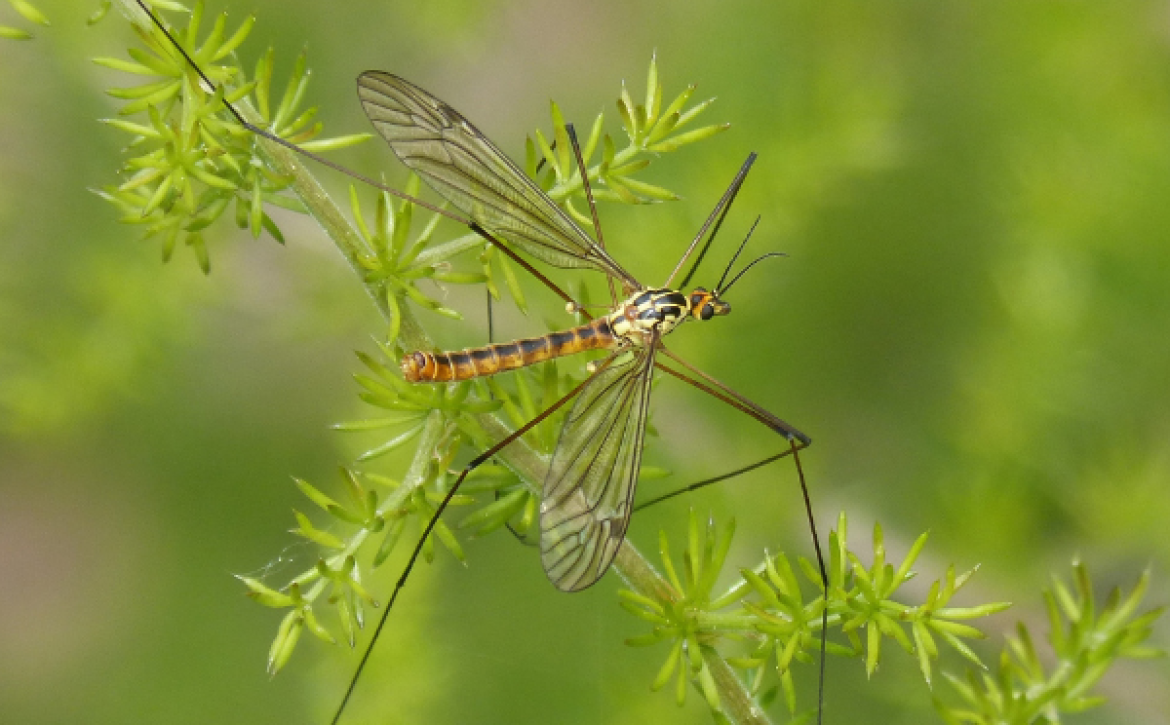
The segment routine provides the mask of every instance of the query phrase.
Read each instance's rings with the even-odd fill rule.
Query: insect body
[[[706,320],[729,313],[731,306],[701,287],[689,295],[665,288],[639,290],[622,303],[610,314],[572,329],[538,337],[455,352],[438,353],[412,352],[402,358],[403,377],[412,382],[437,382],[463,380],[510,370],[581,351],[600,349],[636,352],[631,360],[595,374],[567,419],[547,477],[541,503],[542,563],[551,581],[567,592],[590,586],[606,569],[626,535],[641,455],[654,350],[663,336],[688,319]],[[592,394],[612,389],[617,393],[606,396]],[[597,398],[610,397],[612,404]],[[633,384],[621,382],[627,376]]]
[[[645,345],[653,333],[664,336],[688,318],[707,320],[716,315],[728,314],[731,306],[703,288],[697,288],[690,296],[668,289],[654,289],[639,291],[622,303],[609,315],[571,329],[542,336],[454,352],[433,353],[420,351],[407,354],[402,358],[401,367],[405,379],[410,382],[453,382],[491,375],[535,364],[559,357],[589,350],[624,348]]]

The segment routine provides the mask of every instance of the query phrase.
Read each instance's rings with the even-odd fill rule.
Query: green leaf
[[[350,468],[342,466],[340,470],[341,477],[348,495],[352,503],[359,507],[362,506],[366,498],[366,491],[360,480],[357,472]]]
[[[249,222],[249,227],[253,238],[258,239],[262,231],[261,222],[263,211],[263,199],[260,187],[260,177],[256,176],[253,180],[253,185],[251,199]]]
[[[448,271],[437,271],[433,276],[434,280],[454,284],[483,284],[486,280],[486,276],[481,273],[460,272]]]
[[[592,126],[587,140],[582,152],[583,158],[587,164],[595,152],[603,130],[604,114],[599,113]]]
[[[99,119],[100,122],[118,129],[132,135],[137,135],[157,140],[163,138],[156,128],[139,124],[133,123],[119,119]]]
[[[685,591],[675,571],[670,552],[668,539],[665,531],[659,531],[659,551],[664,570],[670,582],[676,591],[680,592]]]
[[[499,264],[504,276],[505,284],[518,309],[527,316],[528,310],[526,300],[521,287],[510,262],[501,255],[498,260]]]
[[[621,589],[618,593],[620,599],[626,601],[643,608],[661,618],[666,617],[666,612],[662,604],[656,600],[644,595],[625,589]]]
[[[267,231],[272,238],[281,245],[285,245],[285,240],[283,234],[272,219],[267,213],[262,213],[261,225],[264,230]]]
[[[50,26],[51,24],[46,16],[38,9],[30,3],[25,0],[9,0],[10,5],[22,16],[27,20],[45,26]]]
[[[474,528],[477,535],[483,535],[503,527],[511,518],[522,510],[528,498],[528,492],[523,488],[518,488],[513,491],[464,518],[458,525],[460,529]]]
[[[710,670],[704,662],[698,673],[698,681],[700,689],[709,707],[716,713],[722,712],[722,705],[718,689],[711,674]]]
[[[0,25],[0,38],[14,40],[31,40],[34,36],[26,31],[16,28],[8,26]]]
[[[796,708],[795,689],[794,681],[791,670],[785,670],[781,676],[781,686],[784,693],[787,708],[790,713],[794,713]]]
[[[391,345],[396,344],[401,328],[401,310],[400,310],[397,296],[388,290],[386,294],[388,324],[386,336],[386,342]]]
[[[364,452],[357,457],[357,461],[368,461],[389,453],[401,447],[417,436],[422,430],[422,425],[415,425],[404,432]]]
[[[436,522],[432,532],[452,554],[457,560],[466,565],[466,556],[456,537],[444,521],[440,520]]]
[[[660,117],[664,119],[671,116],[679,116],[683,108],[692,96],[696,89],[696,84],[690,84],[678,95],[662,113]]]
[[[880,656],[881,644],[881,632],[879,627],[873,620],[866,624],[867,644],[867,649],[865,667],[867,677],[871,677],[877,668]]]
[[[316,153],[320,153],[352,147],[374,137],[371,133],[358,133],[325,139],[303,142],[298,145],[302,149]]]
[[[658,80],[658,69],[656,61],[656,54],[653,54],[650,62],[647,83],[646,100],[645,105],[647,117],[647,122],[652,125],[656,122],[661,105],[662,97],[662,90]]]
[[[294,514],[298,522],[298,528],[293,530],[293,533],[297,534],[322,546],[334,549],[345,549],[345,544],[335,536],[329,533],[318,529],[314,527],[308,517],[298,511],[294,510]]]
[[[942,632],[947,632],[959,637],[964,637],[972,639],[982,639],[986,636],[982,631],[970,626],[937,619],[931,619],[931,627],[936,630]]]
[[[611,191],[615,192],[621,201],[626,204],[634,205],[642,203],[642,200],[634,194],[627,188],[622,179],[616,176],[607,176],[605,179]]]
[[[672,201],[682,199],[677,195],[668,189],[647,183],[625,176],[622,180],[622,184],[641,196],[662,201]]]
[[[256,21],[255,15],[249,15],[240,25],[232,36],[226,42],[222,43],[211,57],[211,61],[214,62],[222,59],[233,53],[244,42],[254,26]]]
[[[624,642],[627,646],[636,647],[642,647],[657,644],[663,641],[667,637],[658,631],[649,633],[633,637],[627,638]]]
[[[912,576],[911,569],[925,545],[929,537],[929,532],[925,532],[917,538],[896,572],[894,578],[895,582],[900,583],[907,580]]]
[[[139,75],[156,75],[158,70],[139,63],[130,62],[119,59],[106,57],[97,57],[92,59],[92,62],[97,65],[128,73]]]
[[[336,644],[334,637],[321,625],[312,609],[307,608],[303,610],[305,624],[309,630],[313,634],[323,641],[329,644]]]
[[[1121,625],[1123,621],[1131,617],[1147,592],[1150,578],[1150,571],[1147,569],[1142,573],[1130,594],[1119,605],[1107,608],[1102,614],[1100,625],[1103,629],[1113,629]]]
[[[932,657],[937,657],[937,648],[925,625],[921,622],[917,621],[911,625],[915,648],[920,670],[928,686],[932,684],[931,661]]]
[[[197,263],[201,270],[205,275],[210,274],[210,260],[204,240],[201,234],[195,233],[187,235],[185,242],[192,250],[196,258]]]
[[[209,186],[227,191],[235,191],[238,187],[231,181],[193,166],[188,171],[191,175]],[[259,199],[259,187],[257,178],[257,185],[253,192],[255,201],[253,203],[253,217],[257,213],[255,209],[259,208],[260,204]],[[257,230],[255,237],[259,235]]]
[[[936,617],[948,619],[969,619],[980,618],[992,615],[1005,610],[1013,605],[1009,602],[993,602],[972,607],[964,607],[958,608],[952,607],[944,608],[940,608],[934,613]]]
[[[634,105],[629,95],[628,90],[623,82],[622,87],[621,94],[617,103],[622,123],[631,142],[637,143],[639,131],[634,109]]]
[[[963,641],[951,633],[944,631],[938,631],[939,635],[943,637],[944,641],[969,661],[978,667],[983,670],[987,669],[974,651]]]
[[[375,568],[381,565],[390,554],[400,538],[401,534],[404,529],[405,523],[404,519],[399,518],[391,522],[386,528],[386,532],[373,561],[373,565]]]
[[[337,507],[336,502],[303,479],[297,478],[293,478],[294,482],[300,491],[315,504],[323,510],[328,511],[332,508]]]
[[[682,649],[682,641],[678,640],[673,644],[667,657],[657,674],[651,686],[652,691],[658,691],[668,682],[678,667]]]
[[[730,123],[725,123],[703,127],[671,137],[666,140],[648,146],[649,151],[663,153],[675,151],[683,146],[707,139],[730,128]]]
[[[87,25],[91,26],[102,20],[107,13],[111,5],[111,0],[101,0],[98,9],[87,18]]]
[[[345,638],[350,647],[354,646],[359,625],[361,608],[354,593],[348,589],[344,589],[334,598],[334,602]]]
[[[302,612],[298,610],[293,610],[288,613],[282,621],[276,637],[270,647],[267,668],[269,674],[274,675],[280,671],[288,661],[299,639],[304,623]]]
[[[272,130],[278,134],[284,130],[289,118],[301,102],[307,87],[308,77],[306,73],[307,54],[303,50],[298,55],[291,72],[279,105],[272,119]]]
[[[244,583],[249,589],[248,596],[265,606],[275,608],[283,608],[294,606],[295,602],[289,595],[268,587],[258,580],[246,576],[236,575],[237,579]]]

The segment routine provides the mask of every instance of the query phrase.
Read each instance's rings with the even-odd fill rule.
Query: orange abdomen
[[[449,382],[466,380],[516,369],[554,358],[589,350],[611,348],[614,344],[614,337],[607,318],[603,317],[581,326],[543,336],[460,351],[433,353],[419,351],[406,354],[400,362],[404,377],[409,382]]]

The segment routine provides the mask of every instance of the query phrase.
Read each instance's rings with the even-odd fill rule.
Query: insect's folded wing
[[[562,591],[576,591],[590,586],[605,573],[623,541],[628,526],[641,460],[656,345],[647,345],[599,372],[582,390],[567,417],[545,482],[541,507],[541,545],[543,566],[550,580]]]
[[[369,70],[358,77],[358,93],[369,120],[405,165],[420,174],[435,190],[482,227],[498,235],[535,258],[559,267],[597,269],[623,280],[632,278],[579,228],[546,194],[465,118],[442,101],[395,75]]]

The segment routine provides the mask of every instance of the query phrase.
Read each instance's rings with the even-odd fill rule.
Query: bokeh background
[[[812,435],[816,443],[805,459],[822,528],[849,511],[852,545],[864,551],[872,522],[881,520],[895,556],[929,528],[920,592],[950,564],[982,567],[965,601],[1013,600],[1018,606],[988,622],[988,661],[1019,617],[1044,630],[1040,590],[1076,556],[1087,562],[1101,592],[1153,569],[1149,606],[1167,602],[1170,561],[1170,2],[1057,2],[427,2],[252,0],[211,6],[260,16],[244,59],[274,45],[285,70],[305,47],[315,76],[310,97],[333,134],[366,131],[352,81],[365,68],[392,70],[441,95],[515,156],[554,98],[580,126],[604,109],[618,134],[614,99],[624,78],[637,98],[655,50],[668,93],[692,81],[719,99],[706,118],[733,122],[731,132],[655,163],[647,178],[682,193],[686,201],[650,208],[601,210],[614,253],[643,279],[661,279],[749,150],[761,154],[727,226],[726,245],[762,214],[753,247],[791,255],[760,267],[735,288],[731,318],[676,335],[674,348]],[[212,274],[206,278],[184,250],[168,265],[89,190],[114,181],[122,135],[95,122],[116,108],[102,89],[129,82],[88,59],[123,55],[132,35],[117,14],[87,30],[88,3],[40,1],[55,24],[29,43],[0,42],[0,718],[6,722],[322,722],[357,658],[307,637],[285,672],[271,680],[263,666],[278,615],[246,600],[232,573],[285,577],[312,562],[313,551],[290,537],[291,507],[306,508],[289,476],[334,486],[336,468],[369,443],[330,432],[328,423],[366,416],[350,377],[382,324],[338,256],[310,221],[283,216],[287,247],[223,230],[211,238]],[[414,576],[355,701],[354,723],[708,722],[695,693],[683,710],[648,688],[664,652],[623,646],[643,625],[618,609],[614,576],[581,595],[564,596],[548,585],[533,552],[500,535],[469,544],[468,568],[444,558]],[[763,548],[810,554],[791,469],[779,466],[636,518],[630,537],[651,555],[659,527],[679,535],[689,506],[740,522],[732,562],[754,564]],[[777,442],[733,411],[667,381],[654,396],[661,439],[650,444],[649,459],[687,481],[767,453]],[[870,685],[859,661],[831,662],[826,722],[918,723],[936,721],[913,660],[892,649]],[[1170,669],[1159,661],[1119,666],[1101,685],[1111,703],[1078,723],[1170,723]],[[484,340],[480,296],[450,292],[449,302],[470,317],[453,341],[469,346]],[[340,158],[367,172],[399,173],[390,152],[373,142]],[[540,315],[504,321],[504,333],[540,332]],[[5,4],[0,24],[22,24]],[[385,594],[394,571],[370,587]]]

